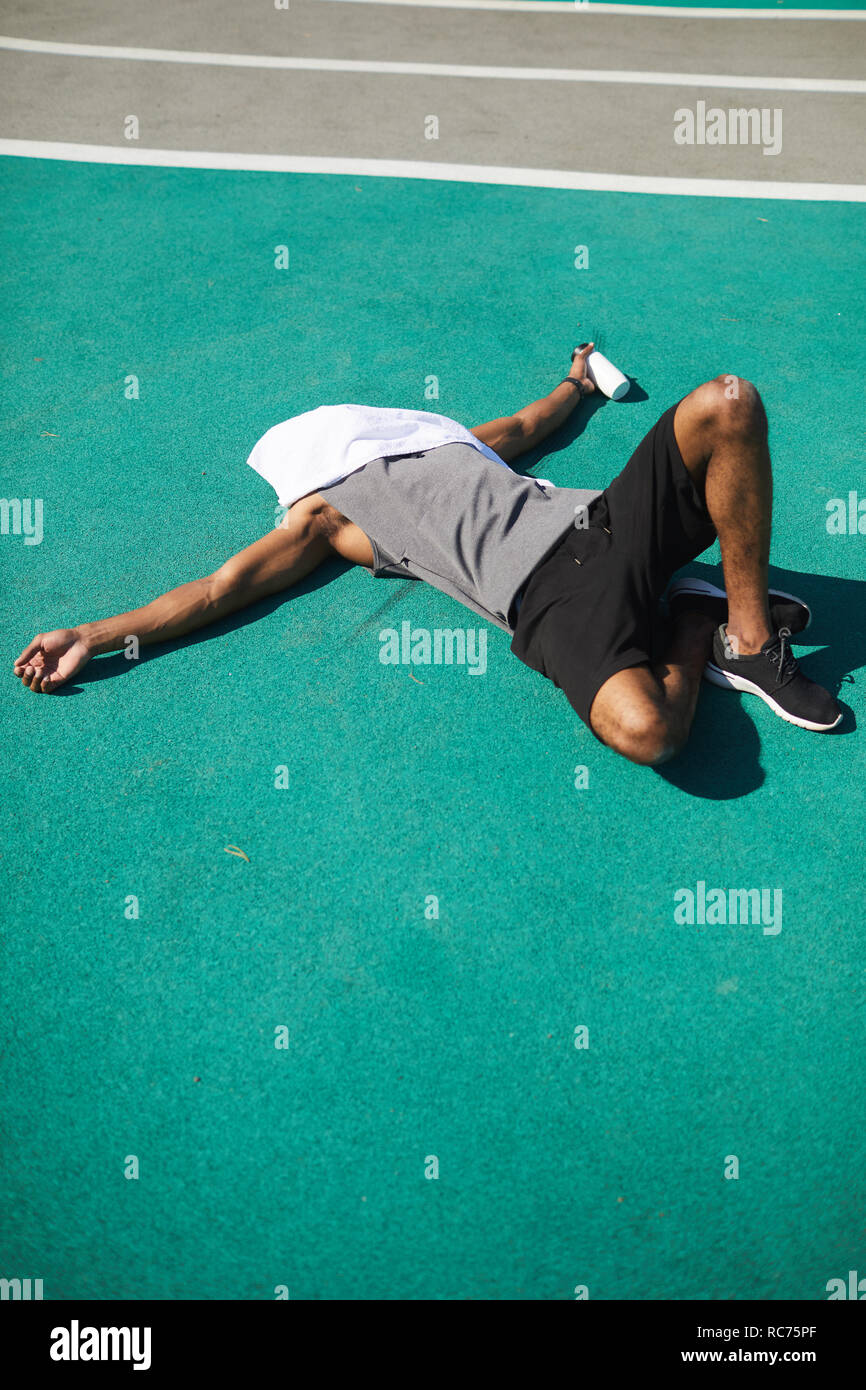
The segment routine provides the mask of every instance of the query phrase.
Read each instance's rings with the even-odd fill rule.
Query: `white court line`
[[[818,9],[786,10],[779,8],[683,7],[668,5],[651,5],[585,2],[576,4],[573,0],[354,0],[355,3],[387,4],[428,8],[448,8],[474,10],[525,12],[561,14],[576,12],[581,15],[592,14],[686,18],[801,20],[821,20],[840,21],[866,19],[866,10]]]
[[[191,151],[164,149],[129,149],[120,147],[0,138],[0,155],[95,163],[240,171],[324,174],[419,179],[572,190],[803,201],[866,202],[866,185],[776,182],[663,177],[377,159]]]
[[[789,78],[641,71],[556,68],[532,68],[282,56],[204,52],[51,42],[0,36],[0,49],[79,57],[270,69],[344,72],[462,78],[691,87],[718,89],[836,93],[866,93],[866,79]]]

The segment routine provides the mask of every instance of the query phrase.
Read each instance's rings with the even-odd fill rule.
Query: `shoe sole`
[[[709,682],[721,687],[738,690],[757,695],[773,710],[775,714],[787,722],[810,731],[825,732],[831,730],[837,726],[843,717],[841,711],[832,724],[823,725],[794,716],[779,705],[770,695],[755,684],[745,678],[723,670],[712,663],[707,663],[704,669],[704,676]]]
[[[706,597],[721,598],[727,602],[727,595],[725,591],[706,581],[697,579],[680,581],[673,586],[670,595],[670,600],[681,594],[692,594]],[[780,590],[771,590],[777,597],[790,600],[804,608],[807,614],[807,619],[803,628],[798,631],[798,637],[800,632],[804,632],[809,628],[812,618],[811,608],[798,596]]]

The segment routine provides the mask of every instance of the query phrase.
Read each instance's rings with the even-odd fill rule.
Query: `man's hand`
[[[582,383],[581,394],[588,394],[594,392],[596,388],[587,370],[587,359],[590,353],[594,350],[595,344],[590,342],[582,344],[574,351],[571,368],[568,374],[569,377]]]
[[[91,658],[92,651],[76,629],[65,629],[37,635],[24,650],[14,664],[14,672],[30,690],[40,693],[50,693],[77,674]]]

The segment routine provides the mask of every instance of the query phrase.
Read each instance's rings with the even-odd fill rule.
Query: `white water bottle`
[[[620,400],[627,394],[630,388],[630,384],[627,378],[604,356],[594,349],[587,357],[587,370],[592,380],[596,386],[604,395],[613,400]]]

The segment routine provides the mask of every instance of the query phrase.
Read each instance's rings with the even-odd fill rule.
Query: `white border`
[[[418,179],[590,191],[802,201],[866,202],[866,185],[776,182],[662,177],[392,160],[129,148],[0,138],[0,155],[108,164],[284,173],[302,173]]]
[[[820,9],[785,10],[781,8],[691,7],[609,3],[575,3],[571,0],[351,0],[355,3],[385,4],[431,8],[448,8],[485,11],[506,11],[561,14],[565,13],[621,15],[631,17],[739,19],[858,21],[866,19],[866,10]]]
[[[374,60],[362,60],[227,53],[67,43],[0,36],[0,49],[59,56],[261,69],[399,75],[531,81],[558,81],[578,83],[642,85],[720,89],[849,94],[866,94],[866,79],[833,79],[802,77],[773,77],[625,70],[513,67]]]

